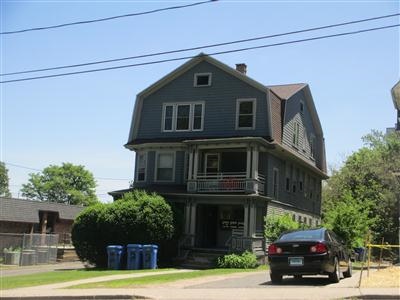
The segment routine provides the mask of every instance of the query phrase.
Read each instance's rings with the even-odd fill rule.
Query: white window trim
[[[204,172],[206,175],[207,171],[207,166],[208,156],[213,155],[217,155],[218,159],[218,170],[217,174],[220,170],[220,153],[207,153],[205,154],[204,165]]]
[[[206,72],[208,73],[195,73],[194,76],[194,81],[193,86],[196,87],[207,87],[211,86],[212,82],[212,73]],[[197,77],[199,77],[200,76],[209,76],[209,80],[207,85],[197,85]]]
[[[238,130],[254,130],[256,126],[256,98],[240,98],[236,100],[236,120],[235,129]],[[239,127],[239,123],[240,103],[242,103],[243,102],[253,102],[253,122],[252,127]]]
[[[175,127],[175,119],[176,119],[175,115],[176,111],[175,106],[173,103],[164,103],[163,106],[162,114],[162,118],[161,131],[164,132],[173,132]],[[165,125],[166,107],[168,106],[172,106],[172,125],[170,131],[169,129],[167,130],[165,129]]]
[[[137,152],[136,155],[137,159],[136,160],[137,165],[135,177],[135,181],[138,182],[145,182],[147,181],[147,177],[148,161],[148,153],[146,152]],[[139,167],[140,169],[139,161],[139,157],[140,155],[144,155],[145,159],[145,169],[144,180],[139,180]]]
[[[277,201],[279,198],[279,169],[277,168],[273,168],[273,182],[272,191],[272,195]],[[274,194],[274,189],[276,185],[276,197]],[[277,175],[276,178],[276,183],[275,180],[275,171]]]
[[[175,182],[175,173],[176,165],[175,167],[176,161],[176,152],[174,151],[164,151],[160,150],[162,151],[156,151],[155,154],[155,159],[154,178],[154,182]],[[172,171],[172,179],[170,180],[158,180],[157,176],[158,164],[158,158],[159,154],[172,154],[173,158]]]
[[[163,103],[161,126],[161,132],[180,132],[203,131],[204,129],[204,122],[205,106],[205,102],[203,101],[194,101],[190,102],[175,102]],[[184,105],[188,105],[190,106],[189,115],[189,129],[179,129],[181,130],[176,129],[177,123],[177,114],[178,106],[182,106]],[[201,105],[202,107],[201,129],[193,129],[194,121],[194,106],[197,105]],[[165,130],[165,117],[166,107],[168,106],[172,106],[173,108],[172,121],[172,129],[170,130]]]
[[[205,109],[205,105],[204,101],[200,101],[202,102],[196,102],[192,103],[191,110],[192,113],[191,118],[191,127],[192,131],[203,131],[204,127],[204,121]],[[194,120],[195,116],[194,115],[195,109],[195,105],[201,105],[202,107],[201,121],[201,125],[200,129],[194,129]]]
[[[176,103],[174,107],[175,112],[175,116],[174,120],[175,126],[174,131],[179,132],[187,132],[191,131],[192,127],[191,125],[192,121],[192,111],[193,107],[192,103]],[[188,125],[188,129],[177,129],[178,115],[178,107],[180,106],[189,106],[189,116]]]

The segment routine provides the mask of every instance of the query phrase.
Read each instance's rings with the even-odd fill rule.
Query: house
[[[78,214],[85,207],[79,206],[29,200],[23,199],[0,197],[0,234],[12,234],[35,233],[52,233],[60,235],[60,240],[70,235],[73,221]]]
[[[398,81],[393,87],[391,90],[392,98],[394,106],[397,112],[397,117],[396,121],[395,126],[394,128],[389,128],[388,127],[387,132],[396,131],[400,131],[400,81]]]
[[[267,86],[252,79],[246,75],[246,64],[238,64],[234,69],[207,55],[201,53],[164,77],[137,95],[128,141],[125,147],[136,153],[134,189],[142,189],[158,192],[169,202],[181,209],[184,216],[184,236],[179,245],[188,249],[228,249],[240,251],[247,249],[262,253],[265,242],[263,238],[264,215],[288,213],[297,221],[314,226],[320,225],[321,195],[321,180],[327,179],[323,132],[308,84],[294,84]],[[129,190],[109,192],[116,199]]]

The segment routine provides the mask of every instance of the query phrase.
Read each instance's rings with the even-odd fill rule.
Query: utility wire
[[[44,170],[34,168],[21,165],[7,162],[3,162],[7,165],[19,168],[25,169],[42,172]],[[132,179],[121,178],[117,178],[101,177],[93,177],[96,179],[103,180],[107,180],[124,181],[131,181]]]
[[[163,11],[172,10],[190,7],[196,6],[208,3],[218,1],[216,0],[207,0],[209,1],[198,2],[184,5],[161,8],[143,12],[126,14],[96,19],[90,20],[80,21],[49,26],[30,28],[12,31],[0,32],[0,35],[8,35],[27,32],[34,31],[38,31],[58,28],[70,26],[87,24],[92,23],[99,22],[108,21],[121,18],[138,16],[143,15],[155,13]]]
[[[372,21],[387,18],[395,17],[400,15],[400,13],[374,17],[370,18],[351,21],[310,28],[294,31],[256,37],[220,43],[206,45],[167,51],[140,55],[127,57],[96,61],[91,62],[68,65],[37,69],[20,71],[1,74],[0,76],[5,76],[38,72],[55,70],[69,68],[80,67],[92,65],[99,64],[122,61],[148,57],[158,56],[168,54],[178,53],[221,46],[247,42],[278,37],[289,35],[314,31],[348,25],[359,23]]]
[[[223,51],[206,54],[203,55],[218,55],[239,52],[257,49],[286,45],[318,40],[336,37],[351,35],[374,31],[392,28],[400,26],[400,24],[395,24],[386,26],[370,28],[366,29],[329,35],[319,36],[311,38],[295,40],[290,41],[271,44],[256,46]],[[72,72],[32,77],[0,81],[0,83],[8,83],[26,81],[49,78],[60,77],[81,74],[113,70],[134,67],[157,64],[168,62],[178,61],[193,58],[199,55],[190,56],[175,58],[153,61],[146,62],[126,65],[103,68]]]

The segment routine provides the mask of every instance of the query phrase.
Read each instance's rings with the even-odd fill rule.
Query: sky
[[[69,76],[0,84],[0,161],[6,161],[12,195],[19,198],[21,185],[28,182],[29,173],[35,173],[50,165],[66,162],[83,165],[95,176],[97,183],[96,193],[102,202],[111,202],[109,191],[127,188],[134,175],[134,153],[122,147],[127,141],[136,94],[188,60],[181,60],[157,64]],[[225,1],[221,0],[190,7],[108,21],[0,36],[0,74],[4,73],[74,64],[174,50],[286,32],[391,14],[399,13],[399,1]],[[360,138],[374,129],[382,131],[394,126],[396,115],[389,90],[399,79],[399,27],[365,33],[213,56],[233,68],[236,63],[246,63],[248,76],[265,85],[305,82],[309,84],[324,132],[328,166],[338,168],[346,157],[364,145]],[[0,32],[122,15],[193,3],[202,1],[41,1],[0,0]],[[0,77],[4,80],[115,66],[196,55],[200,52],[210,53],[241,48],[289,41],[389,25],[400,24],[399,16],[375,21],[335,28],[232,45],[127,61],[64,70]]]

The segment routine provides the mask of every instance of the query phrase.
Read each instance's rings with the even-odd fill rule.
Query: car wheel
[[[294,279],[302,279],[302,275],[294,275]]]
[[[343,273],[344,278],[347,278],[352,277],[352,263],[350,259],[348,261],[348,269],[344,272]]]
[[[332,283],[338,283],[340,280],[340,270],[338,261],[336,257],[334,259],[334,270],[333,272],[329,274],[329,278]]]
[[[270,274],[271,282],[275,284],[278,284],[282,282],[282,275],[280,274],[275,273],[271,272]]]

